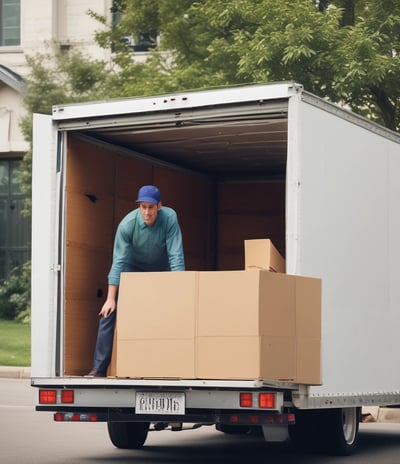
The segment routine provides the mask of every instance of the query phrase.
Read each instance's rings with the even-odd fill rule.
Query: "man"
[[[105,377],[111,357],[116,314],[117,298],[121,272],[181,271],[185,270],[184,258],[181,232],[176,213],[172,208],[162,206],[160,193],[157,187],[152,185],[146,185],[139,189],[137,202],[140,206],[126,215],[118,226],[114,242],[113,261],[108,277],[108,291],[106,300],[99,314],[100,318],[93,367],[87,376],[94,377]]]

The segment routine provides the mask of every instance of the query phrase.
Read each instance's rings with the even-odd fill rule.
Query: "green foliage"
[[[28,58],[31,72],[27,80],[27,93],[25,101],[29,114],[21,123],[27,141],[32,139],[31,112],[50,114],[53,104],[145,95],[195,89],[250,83],[292,80],[303,84],[306,90],[346,106],[394,130],[400,129],[400,0],[250,0],[146,0],[114,0],[113,11],[121,16],[118,22],[110,23],[109,18],[89,11],[102,27],[95,37],[99,45],[113,50],[110,63],[94,60],[76,52],[62,52],[56,44],[47,44],[47,51]],[[145,63],[135,62],[131,50],[121,38],[158,30],[160,43]],[[21,178],[28,200],[26,210],[30,209],[31,153],[27,153],[21,171]]]
[[[113,0],[113,11],[120,14],[120,21],[112,25],[107,17],[90,12],[103,28],[96,35],[97,44],[113,51],[110,63],[94,60],[77,52],[62,52],[56,43],[46,45],[45,51],[27,59],[31,71],[26,81],[27,94],[24,100],[29,114],[21,123],[26,140],[32,141],[32,113],[51,114],[52,105],[85,101],[144,95],[239,84],[293,80],[303,84],[306,90],[344,105],[394,130],[400,130],[400,6],[400,0],[218,0]],[[0,289],[0,317],[22,317],[29,312],[27,284],[29,280],[27,270],[23,268],[14,271]],[[138,33],[159,32],[160,43],[145,63],[135,63],[130,47],[120,38],[131,36],[137,40]],[[30,213],[31,173],[31,149],[25,156],[21,168],[22,191],[27,195],[26,214]]]
[[[25,105],[30,112],[46,114],[51,114],[53,105],[84,101],[105,98],[108,94],[109,80],[112,79],[113,72],[104,61],[92,59],[78,51],[68,52],[61,51],[57,43],[46,44],[46,51],[26,58],[30,69],[30,73],[26,81],[26,90]],[[23,126],[26,137],[30,137],[30,126],[24,121]]]
[[[179,0],[114,0],[113,9],[120,19],[112,24],[107,17],[90,12],[102,27],[95,37],[100,46],[114,49],[111,66],[77,54],[62,53],[53,48],[51,53],[30,58],[32,73],[28,81],[27,105],[31,111],[49,112],[52,104],[103,98],[124,97],[220,86],[271,81],[292,80],[302,83],[307,90],[347,106],[395,130],[400,130],[400,88],[397,84],[400,78],[400,0],[358,0],[232,0]],[[161,41],[149,60],[144,63],[136,63],[132,57],[132,51],[121,38],[158,30]]]
[[[397,83],[400,78],[400,0],[322,0],[318,1],[308,0],[212,0],[193,1],[155,0],[145,2],[137,0],[119,1],[122,14],[121,22],[102,34],[102,44],[117,44],[122,36],[133,35],[138,31],[159,31],[161,40],[154,57],[140,69],[132,65],[131,52],[122,45],[116,59],[124,77],[122,88],[124,96],[198,88],[270,81],[294,80],[303,84],[307,90],[349,107],[395,130],[400,130],[400,91]],[[168,49],[168,60],[162,54]],[[139,76],[147,81],[140,81]]]
[[[32,141],[32,113],[51,114],[53,105],[101,99],[112,97],[112,89],[119,95],[117,88],[112,83],[114,76],[113,70],[108,67],[106,63],[100,60],[93,60],[79,52],[62,52],[57,43],[48,43],[42,53],[27,57],[27,61],[30,67],[30,72],[26,80],[26,94],[24,101],[28,113],[21,121],[21,126],[25,139],[30,142]],[[22,189],[27,198],[25,205],[24,214],[29,215],[31,210],[31,176],[32,150],[29,150],[25,155],[21,165],[20,178]]]
[[[31,268],[30,261],[12,269],[7,278],[1,281],[0,290],[0,319],[16,320],[17,321],[26,323],[30,322],[30,299],[31,295],[30,282],[30,276]]]
[[[30,325],[8,320],[0,319],[0,366],[30,366],[31,362],[30,349],[31,345],[30,336]]]

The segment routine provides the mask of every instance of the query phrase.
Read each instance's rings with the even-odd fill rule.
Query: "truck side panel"
[[[400,186],[395,173],[400,172],[400,155],[399,144],[374,130],[373,124],[354,123],[345,118],[341,111],[335,114],[303,101],[298,101],[297,164],[298,168],[297,201],[298,252],[296,256],[287,256],[289,273],[293,273],[321,277],[323,282],[322,301],[322,357],[323,387],[311,387],[311,395],[360,395],[364,392],[397,392],[400,384],[400,371],[393,364],[400,356],[400,346],[398,342],[400,283],[397,267],[400,259],[400,213],[397,202],[400,197]]]

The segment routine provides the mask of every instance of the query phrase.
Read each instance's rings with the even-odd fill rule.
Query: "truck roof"
[[[63,120],[101,116],[131,114],[175,109],[196,108],[215,105],[243,103],[258,100],[266,100],[286,98],[295,93],[303,91],[303,85],[292,82],[259,84],[202,90],[196,90],[152,96],[124,98],[90,102],[55,105],[53,107],[53,120]]]
[[[284,178],[288,148],[289,102],[291,97],[300,98],[352,122],[399,142],[400,135],[326,100],[306,92],[301,84],[293,82],[280,82],[184,92],[165,95],[129,98],[53,106],[52,118],[60,130],[70,131],[111,146],[117,146],[121,154],[125,148],[129,153],[136,152],[157,163],[170,164],[202,174],[228,178],[241,177]]]

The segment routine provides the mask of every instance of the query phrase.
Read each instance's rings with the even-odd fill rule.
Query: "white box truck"
[[[119,448],[141,448],[149,430],[215,424],[217,429],[226,433],[246,433],[253,427],[261,428],[267,441],[292,440],[297,446],[318,446],[337,454],[350,454],[356,446],[361,407],[400,404],[400,345],[397,332],[400,325],[400,207],[400,135],[307,92],[300,84],[284,82],[148,97],[54,106],[52,115],[34,115],[33,148],[32,291],[32,385],[36,390],[36,411],[53,411],[56,421],[106,421],[112,443]],[[184,238],[186,268],[190,270],[222,270],[243,269],[243,239],[270,238],[286,261],[286,273],[322,279],[321,338],[321,385],[310,385],[275,379],[120,378],[112,374],[105,378],[84,378],[91,366],[99,311],[105,296],[115,228],[122,216],[133,207],[138,187],[145,184],[157,184],[163,195],[163,202],[177,210]],[[141,400],[151,409],[139,411]],[[174,402],[178,409],[163,407]]]

